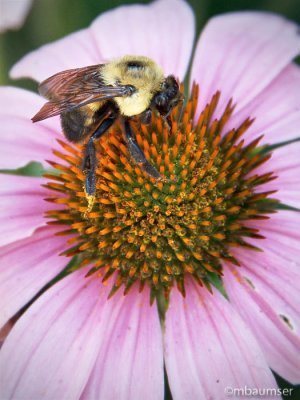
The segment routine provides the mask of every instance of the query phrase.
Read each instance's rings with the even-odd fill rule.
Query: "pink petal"
[[[256,171],[262,174],[273,171],[277,178],[274,180],[261,186],[261,190],[268,191],[277,190],[273,197],[280,200],[281,202],[293,207],[300,208],[300,142],[298,141],[282,147],[275,149],[270,160],[266,163],[258,168],[260,169]]]
[[[29,11],[31,7],[32,0],[21,0],[17,1],[5,0],[1,0],[1,7],[0,28],[0,32],[3,32],[9,29],[18,29],[22,26]]]
[[[278,315],[285,315],[290,321],[293,333],[300,337],[300,320],[298,306],[300,303],[300,271],[299,250],[300,234],[299,230],[300,218],[300,213],[292,211],[281,211],[272,215],[269,220],[249,223],[247,224],[256,228],[266,239],[260,241],[249,239],[249,242],[261,248],[263,252],[245,252],[241,249],[236,249],[239,259],[243,260],[249,274],[253,275],[251,280],[257,280],[256,288],[261,287],[260,293],[266,292],[263,299],[268,301],[270,305],[274,307]],[[287,324],[285,328],[290,328]]]
[[[44,102],[39,96],[24,90],[5,87],[0,89],[0,104],[1,108],[0,115],[2,150],[0,162],[0,169],[14,169],[25,165],[33,160],[41,162],[46,166],[45,159],[52,159],[52,149],[59,147],[55,139],[61,138],[60,129],[57,118],[47,120],[42,123],[33,124],[31,118],[39,109]],[[11,104],[16,104],[16,107],[12,107]]]
[[[0,357],[1,384],[3,398],[12,398],[75,399],[79,397],[89,377],[90,378],[83,395],[109,391],[109,396],[104,398],[135,398],[156,399],[163,398],[163,364],[161,335],[157,309],[149,306],[149,294],[147,290],[140,296],[135,289],[131,295],[126,296],[118,295],[111,300],[106,300],[110,287],[102,285],[98,277],[84,278],[87,269],[77,271],[53,286],[37,300],[17,323],[5,342]],[[114,390],[121,392],[121,397],[113,397]],[[95,382],[95,372],[99,369],[99,374]],[[98,384],[105,375],[103,386]],[[108,387],[108,382],[115,384]]]
[[[266,88],[300,51],[300,38],[298,32],[298,26],[275,14],[248,12],[240,12],[218,16],[209,21],[201,35],[196,49],[191,78],[200,84],[200,100],[198,104],[198,111],[202,110],[205,105],[217,90],[221,90],[222,95],[215,115],[220,117],[220,114],[231,97],[237,105],[235,112],[249,104],[262,90]]]
[[[282,258],[285,272],[287,269],[290,273],[299,275],[296,266],[299,259],[299,248],[300,234],[299,230],[300,220],[300,212],[282,210],[270,216],[272,217],[267,220],[259,220],[247,221],[247,225],[256,229],[259,229],[259,233],[263,235],[266,239],[262,240],[258,240],[247,238],[247,241],[252,244],[261,248],[265,252],[273,253]]]
[[[140,295],[134,287],[131,293],[124,297],[117,295],[108,301],[102,313],[106,313],[103,317],[103,327],[98,339],[101,345],[96,364],[80,400],[100,399],[111,400],[120,399],[124,400],[139,399],[164,399],[163,366],[163,355],[161,330],[156,306],[149,306],[149,289],[144,290]]]
[[[163,67],[166,74],[174,74],[183,80],[185,74],[189,63],[194,40],[195,28],[195,24],[193,12],[186,2],[179,0],[162,0],[153,2],[149,5],[142,5],[124,6],[103,14],[96,19],[91,26],[91,30],[94,36],[96,45],[99,51],[103,56],[106,61],[126,54],[137,55],[144,55],[150,57]],[[114,31],[114,37],[108,41],[106,37],[111,37],[111,32],[112,26]]]
[[[52,155],[52,149],[58,146],[55,140],[57,136],[51,136],[47,130],[37,124],[33,125],[31,121],[27,121],[16,118],[1,116],[0,120],[2,131],[1,138],[2,154],[0,162],[0,169],[15,169],[23,166],[32,161],[37,161],[43,163],[46,167],[45,159],[51,159]]]
[[[43,105],[45,101],[42,97],[30,91],[14,87],[4,86],[0,88],[0,116],[6,116],[14,118],[15,117],[23,119],[26,121],[31,120],[31,119]],[[56,117],[40,121],[37,126],[42,126],[49,129],[51,135],[61,132],[60,122],[58,117]]]
[[[225,281],[226,289],[232,301],[252,327],[265,353],[271,367],[281,375],[292,382],[299,382],[300,378],[299,372],[300,352],[300,320],[299,315],[300,299],[299,295],[300,279],[299,247],[300,235],[299,231],[300,213],[291,211],[281,211],[272,215],[269,220],[247,222],[247,225],[260,230],[260,233],[267,238],[259,241],[247,238],[248,242],[261,248],[263,252],[250,252],[239,249],[234,250],[237,257],[242,263],[240,284],[229,274],[225,274]],[[244,298],[239,294],[244,291]]]
[[[183,79],[188,65],[194,39],[195,27],[194,18],[191,8],[184,2],[180,0],[160,0],[147,5],[123,6],[101,15],[92,23],[91,27],[72,34],[62,39],[42,47],[30,53],[21,59],[11,70],[12,78],[29,77],[39,81],[61,70],[106,62],[112,58],[118,57],[128,54],[146,55],[152,58],[162,66],[167,74],[172,73]]]
[[[238,112],[233,115],[226,125],[227,130],[238,127],[247,117],[256,118],[251,127],[248,129],[243,137],[247,142],[251,141],[256,137],[263,134],[264,136],[260,143],[263,144],[270,144],[287,141],[299,137],[300,117],[300,94],[298,89],[300,84],[300,69],[297,65],[291,64],[282,70],[278,76],[256,97]]]
[[[96,360],[100,344],[99,333],[103,329],[101,307],[106,302],[107,290],[97,277],[85,278],[87,270],[83,269],[73,273],[46,291],[25,313],[18,321],[5,341],[0,354],[0,384],[3,398],[40,399],[48,400],[59,399],[78,399],[88,379]]]
[[[0,215],[0,246],[13,242],[31,235],[39,227],[46,225],[47,221],[44,213],[51,208],[55,208],[43,199],[49,196],[50,191],[40,185],[45,183],[45,179],[36,177],[27,177],[4,174],[0,174],[0,183],[1,187],[0,200],[0,206],[2,211]]]
[[[285,327],[292,331],[296,335],[300,336],[300,318],[299,313],[300,301],[299,297],[300,277],[300,263],[298,260],[293,263],[290,269],[282,267],[283,263],[282,258],[267,250],[261,253],[254,252],[241,249],[234,252],[242,267],[239,270],[241,275],[245,277],[251,282],[255,289],[274,310],[281,319],[286,318],[289,322]],[[295,272],[293,273],[292,268]]]
[[[41,81],[54,74],[63,70],[101,63],[102,59],[94,44],[94,40],[89,29],[83,29],[54,42],[43,46],[38,49],[33,51],[26,55],[11,68],[10,75],[13,79],[24,77],[32,78],[37,81]]]
[[[268,282],[263,286],[260,285],[259,279],[255,279],[248,272],[247,268],[242,268],[239,273],[235,270],[235,276],[227,269],[225,270],[224,281],[226,289],[232,303],[252,329],[262,349],[271,368],[290,382],[295,383],[299,383],[300,379],[300,340],[292,331],[279,315],[278,312],[282,311],[281,307],[276,310],[278,304],[284,304],[279,293],[275,294],[273,283],[268,287]],[[259,276],[262,265],[258,264],[256,266]],[[279,287],[278,292],[280,291],[281,285],[279,278],[278,280]],[[252,266],[258,257],[253,257]],[[286,288],[283,282],[282,294]],[[272,263],[274,259],[270,258],[268,262]],[[250,261],[245,261],[245,264]]]
[[[58,274],[68,263],[70,259],[58,255],[67,248],[66,237],[56,236],[57,228],[48,227],[40,229],[30,237],[0,248],[1,265],[0,268],[0,282],[1,302],[0,327],[4,325],[12,316],[34,297],[41,288]]]
[[[211,294],[205,289],[200,289],[193,281],[188,281],[186,286],[187,296],[185,300],[177,291],[173,290],[171,294],[170,306],[166,318],[165,349],[166,366],[171,390],[174,400],[189,399],[222,399],[227,397],[226,388],[242,388],[246,386],[254,388],[276,388],[276,383],[261,351],[253,335],[225,298],[216,290]]]

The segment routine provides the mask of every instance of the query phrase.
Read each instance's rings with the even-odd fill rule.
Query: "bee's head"
[[[183,99],[178,83],[173,75],[168,75],[165,79],[162,84],[160,90],[154,97],[152,101],[153,106],[158,110],[161,115],[166,116],[170,113],[173,108]]]

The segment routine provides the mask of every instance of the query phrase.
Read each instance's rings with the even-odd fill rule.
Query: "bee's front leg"
[[[163,116],[164,122],[169,132],[170,135],[172,131],[172,121],[170,115],[168,115],[164,117]]]
[[[149,108],[145,110],[140,116],[140,120],[142,124],[149,125],[151,123],[152,115],[152,110]]]
[[[157,170],[146,158],[143,152],[140,148],[132,131],[130,125],[129,119],[124,119],[125,137],[125,138],[129,152],[132,158],[147,174],[156,179],[162,178],[160,174]]]
[[[116,113],[112,113],[106,118],[102,121],[100,125],[90,138],[85,148],[83,161],[82,166],[82,171],[86,174],[85,185],[85,189],[86,195],[88,202],[88,209],[90,210],[92,207],[94,202],[96,190],[96,173],[97,161],[95,144],[95,140],[99,139],[114,123],[117,117]]]

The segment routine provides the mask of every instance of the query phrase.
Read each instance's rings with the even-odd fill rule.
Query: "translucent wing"
[[[106,100],[116,97],[127,96],[132,94],[135,89],[131,86],[110,86],[104,85],[101,75],[102,64],[73,69],[60,72],[43,81],[38,88],[41,95],[49,100],[31,120],[35,122],[60,114],[65,111],[69,111],[73,109],[81,107],[92,102]]]

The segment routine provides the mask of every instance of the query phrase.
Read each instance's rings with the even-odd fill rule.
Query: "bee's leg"
[[[149,125],[151,121],[152,115],[152,110],[149,108],[145,110],[140,116],[140,120],[142,124]]]
[[[95,144],[95,140],[99,139],[112,125],[115,121],[117,117],[115,113],[112,113],[109,117],[105,118],[97,129],[90,138],[86,146],[84,153],[84,157],[82,165],[82,169],[86,175],[85,184],[85,189],[87,197],[89,204],[94,199],[96,191],[96,174],[97,161]]]
[[[172,121],[170,116],[169,114],[163,118],[165,119],[164,120],[169,132],[169,135],[172,131]]]
[[[128,119],[125,119],[124,122],[125,134],[125,138],[129,152],[134,161],[148,174],[152,177],[156,179],[162,178],[160,174],[156,169],[146,158],[142,150],[141,150],[131,129],[130,124]]]

